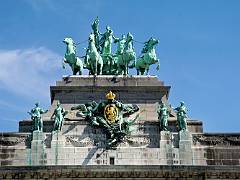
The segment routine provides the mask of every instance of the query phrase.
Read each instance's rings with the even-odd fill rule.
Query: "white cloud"
[[[49,85],[54,83],[57,79],[57,72],[61,67],[61,61],[62,57],[54,52],[43,47],[38,48],[11,50],[0,50],[0,88],[1,88],[19,95],[35,98],[40,97],[46,98],[47,96],[49,99]]]

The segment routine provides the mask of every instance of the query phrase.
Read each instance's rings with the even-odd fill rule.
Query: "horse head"
[[[95,37],[93,33],[90,33],[89,37],[88,41],[89,39],[89,43],[91,43],[95,44]]]
[[[76,56],[76,47],[75,43],[72,38],[67,38],[69,37],[65,38],[64,37],[63,44],[64,42],[67,46],[66,54],[75,54]]]
[[[127,37],[127,41],[128,43],[132,41],[133,39],[133,35],[129,32],[128,31]]]
[[[146,42],[146,45],[148,49],[149,50],[153,48],[153,47],[159,43],[159,40],[156,39],[152,37]]]
[[[64,38],[63,43],[65,43],[67,45],[75,45],[75,44],[72,38]]]

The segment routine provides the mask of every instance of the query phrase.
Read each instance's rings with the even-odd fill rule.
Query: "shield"
[[[105,106],[104,111],[104,116],[108,123],[108,124],[112,124],[115,123],[116,119],[117,121],[118,115],[118,109],[115,104],[109,104]]]

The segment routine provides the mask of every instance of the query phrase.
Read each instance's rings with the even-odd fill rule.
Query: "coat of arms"
[[[104,111],[104,116],[108,123],[111,124],[115,123],[116,119],[117,121],[118,115],[118,109],[115,104],[109,104],[105,106]]]
[[[128,104],[124,104],[116,100],[115,99],[116,95],[112,92],[110,91],[106,96],[107,100],[99,103],[97,103],[94,101],[84,104],[82,104],[72,107],[72,110],[80,109],[79,115],[84,116],[86,120],[90,121],[90,124],[94,126],[99,126],[103,128],[106,132],[108,140],[107,144],[108,144],[109,147],[116,146],[119,142],[123,141],[124,137],[129,134],[130,134],[133,129],[132,127],[131,127],[138,117],[138,115],[134,116],[136,117],[130,120],[129,116],[135,113],[140,109],[137,105]]]

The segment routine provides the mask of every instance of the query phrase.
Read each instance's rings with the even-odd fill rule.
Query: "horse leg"
[[[146,75],[149,75],[149,65],[147,65],[145,69],[146,71]]]
[[[77,75],[75,74],[77,73],[75,69],[76,69],[74,64],[72,64],[71,67],[73,75]]]
[[[125,64],[124,71],[124,75],[127,75],[127,64]]]
[[[94,75],[95,71],[94,73],[95,65],[91,63],[90,64],[90,71],[91,75]]]
[[[139,75],[139,69],[135,69],[137,70],[137,75]]]
[[[82,75],[82,73],[83,67],[80,65],[81,66],[77,66],[76,71],[80,74],[78,75]]]
[[[73,75],[76,75],[78,71],[76,68],[73,68]]]
[[[82,75],[82,70],[83,70],[82,66],[78,66],[77,70],[79,73],[79,75]]]
[[[149,69],[146,69],[146,75],[149,75]]]
[[[81,69],[78,70],[80,76],[81,74],[82,76],[82,72]]]
[[[102,75],[102,68],[103,66],[100,62],[97,67],[97,73],[98,75]]]
[[[94,75],[98,75],[98,64],[97,59],[96,57],[95,66],[95,70]]]

